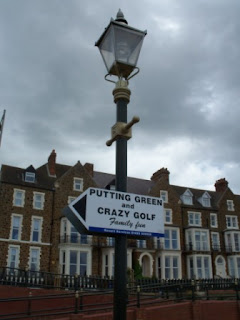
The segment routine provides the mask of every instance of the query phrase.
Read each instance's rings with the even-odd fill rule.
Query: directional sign
[[[67,207],[63,211],[63,212],[80,233],[83,231],[83,226],[91,233],[99,232],[99,233],[122,234],[126,234],[132,236],[149,236],[164,237],[163,202],[161,198],[152,197],[116,191],[94,188],[89,188],[77,198]]]

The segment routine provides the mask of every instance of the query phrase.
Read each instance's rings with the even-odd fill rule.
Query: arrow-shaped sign
[[[71,203],[68,207],[64,208],[63,213],[80,233],[95,233],[95,232],[111,234],[126,234],[130,236],[141,237],[153,236],[160,237],[164,236],[163,207],[163,202],[161,198],[145,196],[130,193],[94,188],[89,188]]]

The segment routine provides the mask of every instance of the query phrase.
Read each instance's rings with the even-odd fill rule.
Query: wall
[[[176,320],[180,319],[189,320],[236,320],[240,319],[240,301],[210,301],[204,300],[200,301],[188,301],[175,303],[167,302],[161,302],[159,299],[159,304],[150,305],[139,308],[128,308],[127,315],[127,320],[157,320],[161,319],[168,320]],[[33,296],[48,294],[66,294],[66,291],[60,291],[24,288],[16,288],[5,286],[0,286],[0,299],[15,297],[28,297],[30,290]],[[95,320],[112,320],[112,312],[103,312],[96,314],[75,314],[56,317],[56,316],[47,317],[46,320],[55,319],[68,320],[72,319],[77,320]],[[28,303],[26,300],[22,302],[14,302],[4,303],[0,301],[0,314],[3,314],[7,312],[22,312],[27,310]],[[59,307],[59,302],[57,298],[52,299],[32,301],[34,310],[34,303],[38,310],[42,308],[53,308],[54,306]],[[91,303],[94,307],[94,303],[102,303],[103,308],[105,303],[112,301],[112,296],[106,295],[100,295],[96,297],[84,297],[86,303]],[[74,306],[74,299],[72,296],[61,299],[61,307]]]

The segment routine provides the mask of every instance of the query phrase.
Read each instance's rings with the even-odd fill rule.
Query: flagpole
[[[5,117],[6,110],[4,110],[2,118],[0,124],[0,145],[1,147],[1,143],[3,130],[4,125]]]

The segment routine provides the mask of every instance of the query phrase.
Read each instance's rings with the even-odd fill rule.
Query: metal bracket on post
[[[136,116],[135,115],[129,123],[119,122],[117,122],[112,128],[111,132],[112,134],[112,138],[106,142],[107,147],[108,146],[111,146],[113,142],[117,140],[119,138],[126,138],[128,141],[132,136],[132,126],[140,121],[140,118]]]

